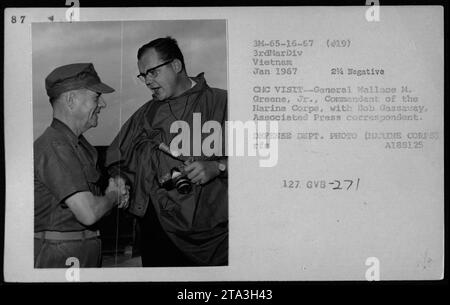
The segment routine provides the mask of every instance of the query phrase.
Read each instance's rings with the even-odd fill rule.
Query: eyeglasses
[[[175,59],[173,59],[168,61],[167,61],[155,67],[148,69],[145,73],[141,73],[136,77],[140,78],[138,79],[145,83],[147,77],[156,78],[159,74],[159,70],[157,70],[157,69],[170,63]]]

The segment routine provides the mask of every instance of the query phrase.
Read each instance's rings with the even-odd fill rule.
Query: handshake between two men
[[[194,184],[198,185],[206,183],[220,174],[221,163],[217,163],[216,161],[194,161],[189,160],[184,162],[183,169],[179,172],[176,173],[172,171],[168,180],[172,181],[176,181],[176,186],[179,191],[183,189],[184,184]],[[109,178],[109,184],[105,191],[105,196],[114,198],[118,208],[127,209],[130,202],[130,187],[121,176],[116,176],[113,178]],[[166,181],[160,181],[162,187],[165,187]]]
[[[115,203],[117,204],[118,208],[125,209],[127,208],[129,204],[130,190],[130,186],[126,185],[126,184],[123,178],[119,176],[114,177],[116,178],[109,178],[109,182],[108,186],[105,191],[105,196],[112,198]]]
[[[82,136],[85,131],[98,125],[99,112],[107,106],[101,94],[112,93],[114,89],[103,83],[91,63],[76,63],[57,67],[45,79],[46,88],[53,111],[53,122],[34,143],[35,209],[35,268],[64,267],[67,257],[78,257],[81,267],[97,267],[101,265],[101,244],[95,224],[114,207],[125,209],[139,218],[142,243],[141,250],[143,266],[213,266],[226,265],[228,261],[228,198],[227,161],[225,157],[214,160],[179,160],[157,153],[136,151],[134,145],[149,128],[161,132],[161,139],[172,138],[171,125],[179,120],[190,122],[196,113],[201,113],[204,120],[225,124],[227,109],[227,92],[221,89],[209,87],[202,72],[195,77],[188,76],[181,51],[175,39],[167,37],[155,39],[138,49],[138,77],[152,92],[152,99],[134,113],[123,126],[107,151],[105,168],[120,167],[109,172],[130,171],[132,179],[127,187],[124,179],[113,174],[103,195],[97,183],[101,175],[96,163],[98,157],[94,147]],[[72,251],[62,253],[58,247],[63,242]],[[56,239],[59,244],[48,248],[48,241]],[[122,164],[133,164],[132,168],[120,168]],[[130,186],[133,193],[133,201],[130,205]],[[157,205],[162,202],[169,203],[163,207]],[[161,207],[167,209],[161,214]]]

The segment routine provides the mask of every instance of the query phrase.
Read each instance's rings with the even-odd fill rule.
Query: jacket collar
[[[204,77],[204,72],[200,72],[196,77],[189,77],[196,82],[195,86],[187,90],[180,95],[179,96],[166,99],[166,101],[174,100],[188,96],[194,93],[199,92],[206,88],[208,86]]]

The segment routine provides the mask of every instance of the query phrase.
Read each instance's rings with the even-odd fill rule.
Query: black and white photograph
[[[172,300],[206,302],[224,300],[268,301],[280,297],[263,285],[318,282],[441,281],[445,274],[444,136],[444,7],[433,5],[280,6],[204,7],[92,7],[72,4],[58,7],[39,8],[9,7],[4,12],[5,25],[4,96],[5,142],[5,214],[4,281],[24,283],[161,282],[169,284],[202,282],[213,285],[202,290],[174,289],[168,297]],[[244,289],[221,290],[217,283],[239,284]],[[264,286],[256,290],[244,285],[250,281]]]
[[[199,20],[189,21],[164,21],[58,23],[34,24],[32,28],[33,57],[34,212],[34,268],[67,268],[66,259],[78,259],[80,268],[123,267],[225,266],[228,262],[228,202],[227,157],[220,151],[216,154],[208,154],[197,147],[196,136],[206,138],[193,124],[201,124],[213,120],[223,126],[227,116],[227,53],[225,20]],[[189,130],[178,130],[178,122],[184,122]],[[188,135],[174,145],[173,139]],[[195,123],[194,113],[201,118]]]

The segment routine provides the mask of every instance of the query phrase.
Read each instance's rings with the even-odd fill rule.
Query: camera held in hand
[[[188,179],[184,169],[184,165],[180,165],[180,166],[172,168],[170,172],[163,176],[160,180],[160,185],[168,191],[176,188],[180,194],[189,194],[192,190],[192,182]]]

